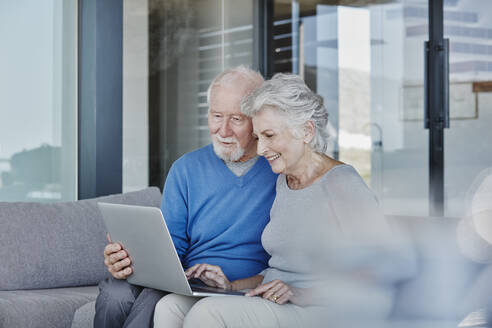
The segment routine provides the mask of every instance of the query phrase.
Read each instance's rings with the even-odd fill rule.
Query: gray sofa
[[[97,201],[159,207],[162,198],[158,188],[149,188],[144,190],[94,199],[63,203],[46,204],[32,203],[0,203],[0,327],[61,327],[86,328],[91,327],[94,313],[94,302],[98,292],[97,283],[109,275],[103,264],[102,252],[106,242],[106,230],[96,205]],[[484,286],[492,286],[492,270],[469,260],[461,255],[456,240],[456,225],[459,220],[448,218],[399,217],[388,217],[394,226],[410,235],[418,257],[417,273],[412,278],[401,282],[395,289],[396,301],[393,307],[392,322],[386,327],[399,328],[453,328],[469,312],[477,308],[492,293],[484,292]]]
[[[0,203],[0,328],[21,327],[27,328],[34,327],[91,327],[94,303],[98,293],[97,284],[109,275],[103,263],[103,250],[106,243],[106,230],[97,206],[97,202],[105,202],[160,207],[161,195],[159,189],[154,187],[139,191],[80,201],[47,204],[35,203]]]

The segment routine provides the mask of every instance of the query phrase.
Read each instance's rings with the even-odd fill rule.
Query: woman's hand
[[[252,296],[261,295],[265,299],[267,299],[278,304],[284,304],[290,301],[293,301],[294,295],[294,288],[280,280],[276,279],[268,283],[263,284],[248,292],[245,296]]]
[[[221,288],[225,290],[232,290],[232,284],[228,279],[219,266],[212,265],[206,264],[196,264],[186,270],[185,273],[188,279],[198,278],[202,281],[209,286]]]

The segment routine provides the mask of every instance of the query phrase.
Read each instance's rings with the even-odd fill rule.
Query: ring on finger
[[[273,294],[272,299],[276,304],[278,302],[276,301],[280,298],[279,297],[278,295],[274,295]]]

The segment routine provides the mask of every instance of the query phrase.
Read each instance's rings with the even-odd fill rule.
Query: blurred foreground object
[[[492,282],[492,247],[492,168],[488,168],[480,173],[475,179],[468,193],[467,199],[468,213],[460,222],[457,228],[457,238],[460,249],[463,254],[474,261],[481,263],[488,264],[477,277],[473,286],[470,290],[470,297],[464,302],[465,308],[469,309],[470,313],[459,323],[458,327],[491,327],[492,291],[491,292]]]
[[[464,320],[460,322],[458,326],[459,328],[478,327],[489,327],[491,326],[487,323],[490,322],[490,313],[489,313],[484,309],[480,309],[478,310],[473,312],[466,316]]]
[[[471,205],[471,214],[475,228],[479,236],[481,237],[489,243],[492,244],[492,169],[488,169],[480,174],[478,183],[480,183],[473,197]]]

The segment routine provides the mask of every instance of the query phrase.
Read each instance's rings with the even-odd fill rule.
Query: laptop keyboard
[[[246,293],[239,291],[228,291],[223,289],[207,286],[192,284],[190,284],[191,289],[195,292],[212,293],[222,294],[243,296]]]

